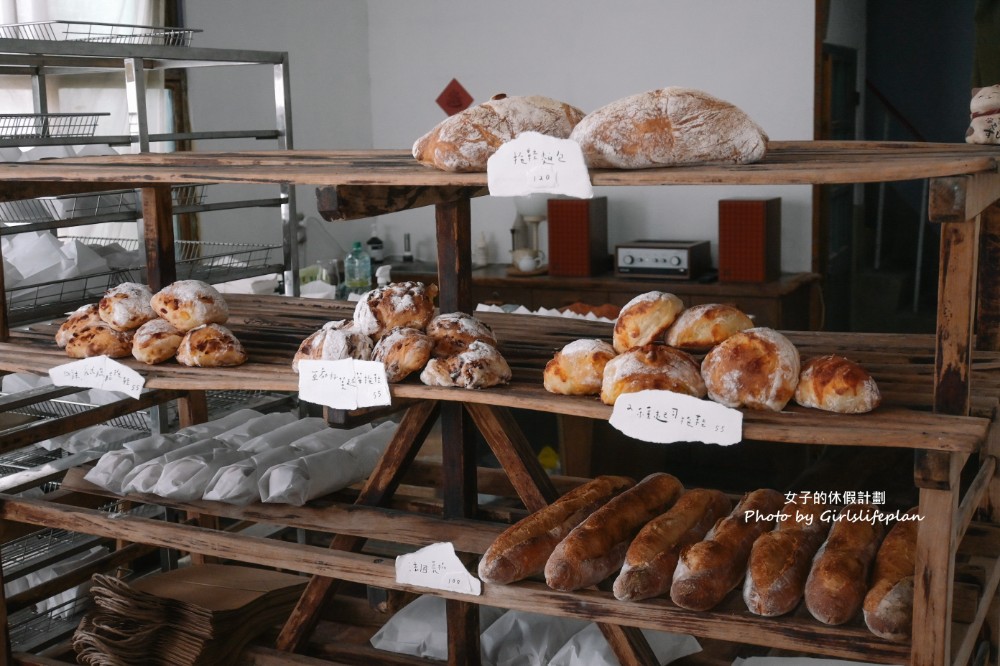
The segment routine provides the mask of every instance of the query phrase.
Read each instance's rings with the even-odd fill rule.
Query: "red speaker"
[[[718,251],[719,255],[719,280],[723,282],[764,282],[779,279],[781,271],[781,228],[780,197],[765,199],[728,199],[719,201]]]
[[[554,276],[591,276],[605,273],[610,266],[608,244],[607,221],[607,197],[602,196],[589,199],[548,199],[548,273]]]

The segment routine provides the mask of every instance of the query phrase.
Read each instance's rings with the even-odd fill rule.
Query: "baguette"
[[[670,595],[675,604],[689,610],[708,610],[721,602],[725,595],[737,586],[743,577],[751,548],[758,536],[773,527],[776,517],[784,502],[783,496],[775,490],[759,489],[745,495],[731,513],[716,524],[701,541],[682,549],[671,584]]]
[[[571,591],[599,583],[621,567],[630,542],[644,524],[673,505],[684,490],[681,482],[670,474],[660,472],[651,474],[598,509],[571,531],[555,548],[545,565],[544,571],[546,582],[554,590]]]
[[[728,514],[732,508],[731,500],[721,491],[697,488],[684,493],[668,511],[653,519],[642,528],[630,545],[621,572],[614,582],[613,591],[617,599],[634,601],[654,597],[668,592],[681,548],[701,540],[710,528],[721,518]]]
[[[505,530],[486,551],[479,563],[478,572],[480,579],[488,583],[505,584],[517,581],[542,572],[549,556],[558,543],[575,527],[595,510],[620,492],[634,485],[635,481],[627,477],[603,475],[598,477],[571,490],[550,505],[532,513]]]
[[[896,522],[885,538],[876,555],[871,587],[864,600],[863,612],[866,625],[876,635],[887,640],[904,641],[911,637],[913,607],[916,539],[919,527],[918,510],[915,506],[906,513],[907,518]]]
[[[867,587],[869,569],[885,529],[880,522],[865,519],[866,515],[874,511],[874,507],[864,504],[851,504],[842,508],[835,518],[827,538],[814,558],[804,592],[806,607],[815,619],[829,625],[843,624],[853,619],[860,611]]]
[[[743,597],[748,609],[754,614],[770,617],[782,615],[795,609],[802,598],[812,559],[826,537],[830,523],[822,519],[827,507],[826,503],[812,502],[798,495],[782,508],[776,528],[758,538],[751,549],[743,591]]]

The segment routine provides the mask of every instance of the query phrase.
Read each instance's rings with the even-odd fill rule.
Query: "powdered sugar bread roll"
[[[158,291],[151,299],[151,304],[157,315],[168,321],[183,333],[203,325],[212,323],[223,324],[228,320],[228,307],[222,294],[209,284],[198,280],[180,280]]]
[[[582,111],[568,104],[542,96],[508,96],[500,94],[488,101],[453,115],[442,121],[414,143],[411,154],[420,162],[446,171],[461,172],[485,171],[488,159],[504,143],[527,131],[532,131],[558,138],[568,138],[574,126],[585,116]]]
[[[432,386],[444,386],[474,389],[481,389],[508,383],[512,375],[509,365],[496,348],[482,341],[475,341],[464,351],[454,356],[443,359],[431,358],[420,375],[422,383]]]
[[[293,358],[292,368],[297,373],[300,360],[341,360],[349,358],[360,360],[370,360],[373,348],[373,343],[370,337],[363,333],[353,320],[335,320],[327,323],[319,330],[311,334],[302,342]]]
[[[388,383],[398,383],[414,372],[422,370],[431,357],[434,343],[430,336],[416,329],[402,327],[391,330],[374,345],[371,356],[371,360],[383,363]]]
[[[69,338],[65,347],[66,354],[71,357],[80,359],[104,355],[113,358],[123,358],[131,354],[134,331],[119,331],[102,321],[97,321],[84,326]]]
[[[491,328],[476,317],[460,312],[438,314],[427,325],[427,334],[434,342],[433,353],[434,357],[448,357],[464,351],[474,341],[479,340],[497,347],[497,339]]]
[[[148,321],[155,319],[157,315],[150,304],[152,293],[147,285],[134,282],[125,282],[107,290],[98,305],[100,319],[117,330],[134,330]]]
[[[631,348],[661,341],[664,334],[684,309],[684,305],[680,298],[673,294],[659,291],[650,291],[636,296],[623,306],[615,323],[612,342],[616,352],[621,353]]]
[[[872,411],[881,403],[881,395],[876,382],[862,366],[842,356],[832,354],[810,359],[802,366],[799,380],[794,396],[795,402],[803,406],[839,413],[864,413]]]
[[[196,367],[224,367],[237,366],[247,361],[247,355],[242,345],[232,332],[226,327],[214,323],[200,326],[187,332],[178,348],[176,356],[177,361],[184,365]]]
[[[707,351],[736,333],[754,327],[753,322],[749,316],[734,306],[723,304],[702,304],[693,306],[680,314],[666,333],[665,340],[667,345],[694,352]]]
[[[145,364],[158,364],[168,360],[174,358],[183,338],[184,334],[166,320],[157,318],[145,323],[136,330],[132,344],[132,356]]]
[[[71,314],[64,323],[60,326],[55,335],[55,342],[59,347],[65,348],[70,338],[91,324],[104,321],[99,317],[98,304],[89,304],[80,307]]]
[[[436,284],[426,285],[420,282],[407,281],[381,286],[364,294],[356,304],[353,319],[360,331],[376,340],[390,330],[400,327],[414,328],[424,332],[434,315],[434,299],[439,291]]]
[[[695,359],[684,351],[660,344],[650,344],[633,348],[608,361],[605,367],[600,396],[603,403],[613,405],[621,394],[651,389],[666,390],[701,398],[706,395],[706,388]]]
[[[635,169],[707,162],[744,164],[758,161],[766,155],[768,136],[749,116],[736,106],[700,90],[678,87],[667,87],[630,96],[610,103],[590,113],[578,123],[569,137],[580,144],[588,167]]]
[[[543,385],[548,392],[566,395],[595,395],[600,393],[606,364],[617,355],[612,346],[603,340],[595,339],[582,339],[571,342],[563,347],[546,365],[543,372]]]
[[[744,407],[761,410],[781,411],[794,394],[799,379],[800,363],[798,350],[784,335],[770,328],[756,327],[733,335],[709,351],[702,362],[701,371],[709,397],[713,400],[729,407]]]

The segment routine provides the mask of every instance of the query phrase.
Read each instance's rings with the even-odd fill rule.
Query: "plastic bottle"
[[[384,259],[384,244],[382,240],[378,235],[377,223],[372,223],[371,236],[366,242],[368,252],[373,263],[381,263]]]
[[[371,289],[371,261],[369,256],[364,250],[360,241],[354,241],[351,252],[345,257],[345,280],[347,293],[361,294]]]

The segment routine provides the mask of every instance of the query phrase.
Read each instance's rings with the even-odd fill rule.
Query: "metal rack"
[[[20,141],[43,138],[71,138],[92,137],[95,133],[100,118],[110,116],[108,112],[102,113],[44,113],[22,114],[0,114],[0,140],[13,141]]]
[[[180,46],[189,46],[193,35],[201,30],[142,25],[56,20],[0,25],[0,38],[79,41],[123,44],[132,44]]]

